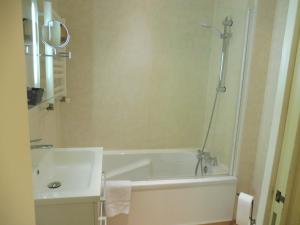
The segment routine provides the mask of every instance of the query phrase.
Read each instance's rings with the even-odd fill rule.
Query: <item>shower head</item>
[[[206,23],[202,23],[201,26],[202,27],[207,29],[211,29],[221,36],[222,34],[222,32],[217,28],[213,26]]]
[[[202,27],[208,29],[210,29],[217,33],[222,39],[226,39],[231,37],[231,32],[230,30],[233,25],[233,21],[231,17],[227,16],[222,23],[222,24],[224,27],[224,32],[221,31],[216,27],[212,25],[206,23],[202,23],[201,26]]]
[[[211,25],[210,25],[206,23],[202,23],[201,26],[204,28],[211,28]]]

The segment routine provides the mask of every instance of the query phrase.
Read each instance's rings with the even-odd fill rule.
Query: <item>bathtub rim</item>
[[[145,154],[157,154],[161,153],[165,154],[170,153],[196,153],[199,148],[170,148],[158,149],[152,148],[154,149],[150,149],[146,148],[148,149],[117,149],[103,150],[103,155],[126,155]]]
[[[189,188],[202,186],[206,186],[218,184],[236,184],[237,182],[237,177],[233,176],[211,176],[209,177],[196,178],[180,179],[172,179],[158,180],[136,181],[132,181],[132,187],[133,191],[153,190],[158,189],[170,189],[185,188]]]

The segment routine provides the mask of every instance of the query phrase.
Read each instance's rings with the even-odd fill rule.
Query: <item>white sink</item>
[[[33,166],[33,171],[34,193],[36,203],[47,203],[61,201],[65,202],[67,200],[76,201],[80,198],[82,200],[92,200],[90,198],[99,199],[101,186],[102,162],[102,158],[103,148],[57,148],[59,149],[47,150],[41,149],[33,150],[32,154]],[[55,188],[49,188],[48,185],[52,182],[56,182],[62,186]]]

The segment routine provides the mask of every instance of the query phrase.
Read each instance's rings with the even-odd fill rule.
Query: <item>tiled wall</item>
[[[91,146],[100,145],[106,148],[170,148],[193,147],[199,146],[202,140],[207,86],[211,32],[204,32],[200,25],[203,21],[210,23],[213,15],[213,1],[209,0],[198,1],[194,0],[182,1],[167,0],[163,1],[154,0],[144,1],[131,0],[127,1],[114,0],[108,1],[92,1],[66,0],[59,3],[60,14],[66,18],[72,35],[70,47],[73,57],[67,64],[68,76],[68,94],[72,100],[71,104],[63,105],[61,109],[62,123],[62,138],[64,146]]]
[[[48,144],[52,144],[58,147],[62,146],[61,137],[61,132],[60,123],[61,125],[60,116],[60,103],[57,102],[54,107],[54,111],[47,111],[46,109],[48,105],[47,103],[41,105],[32,109],[30,109],[29,114],[30,136],[30,140],[37,139],[43,139],[43,140],[37,143],[32,143],[35,144],[42,144],[40,143]]]

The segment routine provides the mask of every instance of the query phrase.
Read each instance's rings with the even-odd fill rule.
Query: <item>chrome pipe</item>
[[[31,149],[52,149],[54,146],[51,144],[43,144],[39,145],[31,145]]]
[[[226,92],[225,77],[225,68],[227,56],[227,51],[229,43],[229,40],[232,36],[231,28],[233,25],[233,21],[231,17],[227,16],[222,23],[224,27],[223,32],[221,31],[217,28],[211,25],[205,23],[201,24],[202,27],[213,30],[214,31],[219,35],[223,42],[222,45],[222,51],[220,61],[220,67],[218,81],[217,91],[220,92]]]
[[[30,140],[30,143],[34,143],[37,142],[42,141],[42,138],[37,138],[39,139],[34,139]]]
[[[229,17],[226,17],[224,21],[223,22],[224,30],[222,34],[221,33],[221,37],[223,41],[222,46],[222,50],[220,64],[219,81],[217,89],[218,92],[226,92],[225,75],[226,75],[225,70],[226,61],[227,57],[227,52],[229,43],[229,39],[232,37],[231,28],[233,24],[233,20]]]

